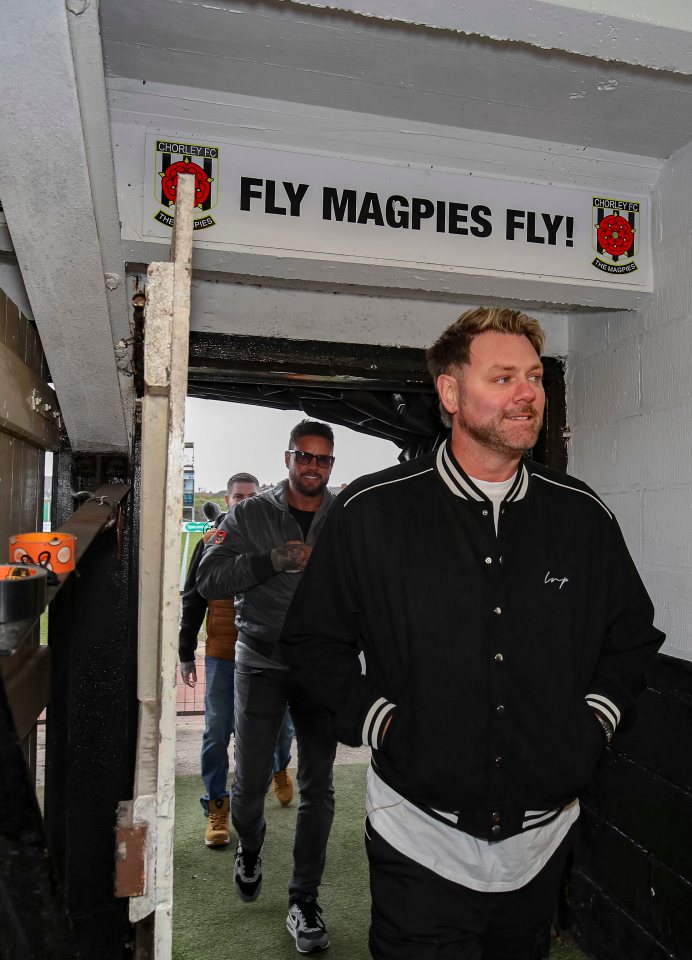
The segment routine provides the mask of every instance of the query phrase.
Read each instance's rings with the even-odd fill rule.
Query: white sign
[[[391,263],[487,273],[497,272],[642,286],[649,284],[649,198],[645,196],[611,195],[580,187],[567,187],[446,172],[438,169],[373,162],[221,142],[206,144],[147,135],[142,235],[150,237],[169,237],[175,214],[175,190],[180,171],[195,175],[197,206],[195,220],[196,239],[224,248],[248,248],[361,262]]]

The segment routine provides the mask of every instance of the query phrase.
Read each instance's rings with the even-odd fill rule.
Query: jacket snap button
[[[502,704],[497,706],[496,711],[499,715],[501,715],[505,712],[505,708]]]
[[[498,836],[501,832],[501,827],[497,824],[491,828],[491,832],[493,836]]]
[[[485,509],[482,512],[483,517],[488,515],[488,511],[489,510]]]
[[[492,558],[490,557],[486,557],[485,559],[485,563],[487,564],[491,564],[492,562]]]
[[[501,816],[500,812],[493,812],[492,815],[492,822],[496,824],[500,822]]]
[[[504,658],[503,657],[502,653],[498,652],[494,657],[495,661],[500,662],[502,662]]]
[[[502,607],[497,606],[494,610],[493,612],[497,615],[500,615],[502,611],[501,608]]]
[[[497,767],[501,766],[502,762],[502,758],[503,757],[499,756],[495,758],[495,763],[496,767]]]

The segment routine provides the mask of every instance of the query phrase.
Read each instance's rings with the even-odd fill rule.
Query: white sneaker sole
[[[223,840],[207,840],[205,837],[205,845],[210,848],[219,847],[224,847],[230,844],[231,840],[230,835],[227,839]]]
[[[325,944],[312,944],[307,948],[302,948],[298,943],[298,935],[297,931],[287,917],[286,922],[286,929],[295,941],[297,951],[302,954],[306,954],[318,951],[326,950],[329,946],[329,938]]]

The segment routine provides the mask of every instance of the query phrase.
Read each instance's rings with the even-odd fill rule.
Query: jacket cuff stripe
[[[383,726],[387,720],[395,710],[395,704],[389,704],[380,711],[377,718],[374,723],[370,737],[372,745],[377,749],[381,749],[380,732]]]
[[[545,811],[525,811],[524,818],[522,825],[522,831],[546,824],[557,818],[557,817],[565,807],[560,807]]]
[[[621,713],[617,706],[609,699],[599,694],[592,694],[587,694],[585,699],[591,708],[602,714],[615,731],[621,717]]]
[[[391,703],[384,698],[379,698],[370,708],[365,718],[362,733],[362,743],[375,749],[379,749],[378,739],[380,730],[384,721],[395,708],[395,705]]]

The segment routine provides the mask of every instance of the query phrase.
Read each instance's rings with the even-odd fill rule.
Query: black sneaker
[[[256,900],[259,895],[262,883],[261,860],[261,849],[257,851],[243,851],[241,844],[239,843],[236,851],[234,873],[234,880],[237,892],[241,899],[248,902]]]
[[[297,950],[301,953],[307,953],[317,950],[325,950],[329,945],[329,936],[321,915],[322,911],[315,897],[310,896],[290,902],[286,922],[286,927],[295,940]]]

